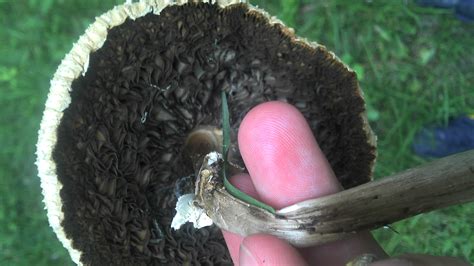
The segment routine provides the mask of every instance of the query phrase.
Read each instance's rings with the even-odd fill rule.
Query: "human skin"
[[[252,109],[244,118],[239,128],[238,137],[239,149],[249,174],[240,174],[232,177],[231,182],[244,192],[278,209],[288,206],[301,201],[338,192],[342,189],[329,164],[320,149],[303,115],[294,107],[286,103],[273,101],[261,104]],[[369,253],[376,255],[377,259],[388,259],[375,265],[425,265],[423,264],[407,264],[411,259],[389,259],[384,251],[368,232],[360,233],[351,238],[313,247],[296,249],[286,242],[270,235],[257,234],[245,238],[227,231],[223,231],[224,237],[235,265],[344,265],[349,261],[362,254]],[[445,265],[469,265],[452,258],[446,258],[450,264]],[[444,258],[420,255],[416,255],[414,259],[436,258],[439,263]],[[463,264],[451,264],[457,262]]]

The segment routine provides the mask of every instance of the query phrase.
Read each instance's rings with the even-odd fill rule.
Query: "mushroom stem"
[[[199,173],[198,183],[196,186],[197,202],[206,212],[211,219],[221,228],[244,236],[259,233],[272,234],[288,241],[293,245],[302,247],[320,244],[349,236],[360,231],[374,229],[418,214],[453,205],[474,201],[474,150],[465,152],[446,157],[409,170],[337,193],[319,198],[304,201],[279,210],[274,214],[243,202],[233,197],[222,187],[219,175],[219,163],[208,164],[208,157],[204,158],[204,163]]]
[[[200,126],[189,133],[186,139],[184,146],[184,153],[190,160],[195,171],[200,169],[202,162],[205,156],[209,153],[216,150],[221,150],[222,142],[222,130],[216,127],[212,126]]]
[[[186,139],[184,147],[184,153],[192,164],[194,171],[198,171],[201,167],[204,157],[211,152],[216,151],[222,151],[223,133],[222,129],[214,126],[201,126],[190,132]],[[240,154],[238,151],[237,144],[231,142],[227,159],[228,163],[228,172],[230,176],[243,172],[245,169],[241,160]]]

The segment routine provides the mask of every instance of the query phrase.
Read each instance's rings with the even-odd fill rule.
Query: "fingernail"
[[[239,262],[241,266],[245,266],[250,265],[248,266],[260,265],[257,259],[249,249],[243,244],[241,244],[239,253]]]

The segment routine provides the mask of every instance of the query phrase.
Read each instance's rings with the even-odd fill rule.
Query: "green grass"
[[[375,176],[382,177],[425,162],[411,152],[410,146],[415,132],[425,124],[433,123],[444,124],[449,117],[464,113],[474,113],[474,25],[463,24],[455,19],[449,11],[417,7],[410,1],[300,1],[296,0],[288,1],[261,0],[252,2],[267,10],[295,28],[298,34],[323,44],[333,51],[357,72],[368,103],[368,113],[371,123],[379,138],[379,155]],[[34,146],[42,110],[49,86],[49,80],[61,60],[94,17],[123,1],[37,0],[0,1],[0,139],[2,148],[0,155],[0,265],[70,265],[70,259],[48,226],[41,198],[39,182],[34,164]],[[411,218],[393,225],[397,233],[382,228],[374,233],[385,249],[392,255],[411,252],[458,256],[474,262],[474,204],[466,204]]]

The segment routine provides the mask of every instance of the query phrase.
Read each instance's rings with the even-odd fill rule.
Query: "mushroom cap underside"
[[[299,39],[284,25],[270,18],[265,12],[243,4],[221,7],[217,5],[200,3],[168,6],[158,14],[145,13],[132,19],[127,15],[123,23],[110,28],[101,47],[89,53],[88,67],[83,75],[77,75],[63,86],[70,101],[49,126],[57,135],[57,140],[50,142],[45,129],[38,145],[38,164],[44,193],[50,192],[48,185],[59,191],[60,200],[52,204],[49,196],[44,195],[51,223],[59,237],[69,241],[71,256],[75,251],[76,261],[86,264],[154,264],[196,262],[205,263],[230,263],[230,258],[219,229],[213,227],[196,230],[189,225],[178,231],[171,230],[170,225],[178,195],[182,193],[181,184],[192,180],[193,166],[183,152],[183,146],[189,133],[202,126],[220,126],[220,93],[223,89],[228,95],[232,127],[235,136],[243,116],[254,106],[265,101],[278,100],[293,104],[304,114],[320,146],[343,186],[347,188],[370,181],[375,155],[375,140],[365,117],[365,107],[355,74],[322,46]],[[42,124],[44,130],[46,116],[58,95],[52,87],[62,81],[57,74],[53,82]],[[51,146],[51,155],[42,157],[41,142]],[[44,170],[48,163],[52,164],[47,175]],[[46,181],[45,176],[57,180]],[[59,213],[53,219],[54,209]]]

